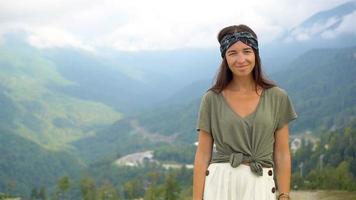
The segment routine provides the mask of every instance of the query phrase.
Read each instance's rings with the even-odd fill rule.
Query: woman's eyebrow
[[[237,50],[233,49],[229,50],[228,49],[227,53],[237,52]],[[248,50],[252,50],[252,48],[251,47],[247,47],[242,49],[243,51]]]
[[[237,52],[235,51],[237,50],[231,49],[233,50],[228,50],[227,53]]]
[[[247,47],[242,50],[252,50],[252,48],[251,47]]]

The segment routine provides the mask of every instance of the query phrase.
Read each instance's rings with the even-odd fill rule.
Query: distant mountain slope
[[[318,38],[322,38],[327,39],[331,37],[336,37],[332,34],[341,34],[341,35],[350,33],[354,34],[356,33],[355,26],[353,31],[344,28],[352,28],[350,27],[342,27],[348,23],[349,23],[356,14],[356,1],[351,1],[346,3],[345,3],[335,7],[328,10],[322,11],[313,15],[296,27],[289,31],[288,39],[293,39],[301,41]]]
[[[206,79],[202,80],[196,81],[186,86],[178,91],[168,98],[161,102],[161,105],[166,105],[177,104],[184,105],[190,103],[192,99],[200,98],[204,93],[207,89],[211,87],[213,83],[213,80],[209,79]]]
[[[354,20],[356,17],[356,1],[351,1],[332,8],[318,12],[306,19],[295,27],[282,33],[280,37],[269,43],[262,46],[261,47],[262,62],[267,71],[272,72],[276,72],[284,68],[286,64],[288,64],[302,54],[311,49],[320,48],[343,48],[356,45],[356,27],[354,24]]]
[[[7,48],[18,49],[25,49],[28,54],[35,53],[37,57],[50,63],[55,70],[58,76],[67,81],[68,84],[48,83],[47,87],[52,90],[65,95],[86,100],[98,102],[105,104],[120,112],[130,115],[156,104],[174,93],[181,88],[214,72],[216,63],[219,59],[217,49],[180,49],[168,51],[123,52],[112,49],[100,49],[95,53],[86,52],[78,49],[68,48],[58,48],[38,49],[27,44],[26,38],[29,35],[25,32],[4,35],[4,43],[0,45]]]
[[[151,105],[154,101],[156,93],[152,92],[150,93],[147,91],[153,91],[152,85],[145,83],[144,80],[135,80],[120,71],[120,67],[115,65],[114,63],[109,64],[105,60],[101,59],[97,56],[71,49],[54,49],[41,52],[46,58],[54,63],[59,73],[65,78],[75,83],[71,85],[53,85],[49,86],[56,91],[85,100],[100,102],[114,108],[118,111],[128,113],[139,110],[146,106]]]
[[[356,74],[356,47],[336,49],[315,49],[307,52],[290,64],[286,70],[274,74],[273,77],[277,82],[289,92],[292,97],[299,115],[299,119],[295,125],[296,130],[301,130],[317,128],[330,128],[334,126],[342,126],[350,120],[348,119],[356,116],[356,84],[355,80]]]
[[[15,128],[16,126],[14,120],[17,112],[19,112],[16,107],[16,106],[12,100],[6,96],[5,91],[5,90],[0,84],[0,105],[1,109],[0,116],[0,127],[4,128],[2,129],[10,130]]]
[[[131,153],[148,149],[152,149],[160,142],[156,142],[149,139],[140,134],[138,130],[132,125],[132,119],[125,119],[119,121],[111,126],[103,130],[97,132],[96,136],[87,137],[77,141],[74,141],[71,145],[75,147],[78,156],[88,163],[92,163],[103,159],[103,157],[117,157]]]
[[[73,85],[74,83],[62,77],[58,72],[52,62],[42,57],[39,52],[30,47],[11,45],[7,46],[3,45],[0,49],[0,101],[3,105],[0,115],[2,117],[1,128],[5,128],[24,137],[32,140],[48,147],[59,147],[67,142],[92,133],[92,131],[101,127],[112,123],[121,118],[120,113],[105,105],[97,102],[80,100],[80,99],[51,90],[50,85],[63,86]]]
[[[195,121],[197,116],[198,106],[200,101],[197,99],[186,105],[171,105],[152,109],[141,114],[122,120],[90,137],[84,138],[74,142],[72,144],[76,149],[79,156],[83,158],[89,163],[95,161],[100,160],[100,158],[109,155],[123,155],[139,151],[148,150],[146,149],[154,150],[167,145],[180,147],[184,147],[186,145],[191,146],[196,140]]]

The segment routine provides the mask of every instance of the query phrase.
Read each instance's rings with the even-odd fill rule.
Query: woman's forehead
[[[251,49],[253,48],[240,41],[237,41],[237,42],[230,46],[227,51],[232,50],[240,50],[247,49]]]

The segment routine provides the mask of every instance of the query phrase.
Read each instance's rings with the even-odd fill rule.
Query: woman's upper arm
[[[282,128],[278,129],[275,134],[275,139],[274,152],[275,154],[284,153],[289,153],[289,130],[288,125],[287,123],[283,125]]]
[[[202,157],[203,155],[203,158],[209,161],[210,161],[213,145],[213,138],[211,134],[203,130],[200,130],[198,134],[198,148],[197,150]]]

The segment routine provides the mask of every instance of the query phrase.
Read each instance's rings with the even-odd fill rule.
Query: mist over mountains
[[[356,29],[353,22],[356,16],[356,1],[351,1],[333,8],[316,13],[295,27],[282,33],[280,37],[263,47],[261,49],[262,58],[266,69],[272,73],[284,68],[293,60],[303,53],[314,48],[327,48],[352,46],[356,45]]]
[[[6,34],[5,40],[0,46],[0,130],[1,140],[0,151],[3,155],[0,159],[0,191],[7,187],[8,182],[17,181],[19,186],[17,192],[29,193],[30,186],[42,184],[54,184],[56,179],[64,174],[75,174],[106,157],[118,157],[139,151],[152,150],[164,154],[170,148],[170,154],[178,156],[165,161],[181,162],[182,149],[193,150],[196,139],[195,124],[201,96],[211,85],[221,59],[217,49],[181,49],[166,51],[121,52],[111,49],[102,49],[95,54],[78,49],[63,48],[38,49],[26,43],[26,32]],[[356,75],[356,27],[350,24],[356,16],[356,2],[352,1],[329,10],[319,12],[307,19],[298,26],[286,32],[279,38],[271,43],[261,45],[261,55],[264,68],[270,77],[289,93],[300,117],[292,126],[292,134],[302,133],[309,130],[332,130],[342,127],[356,117],[356,87],[354,79]],[[192,150],[187,157],[194,155]],[[39,164],[44,168],[35,168]]]

